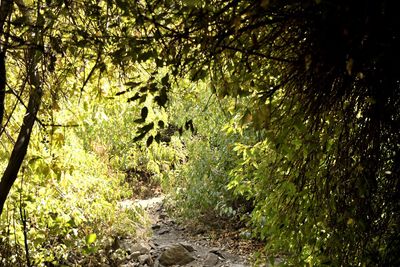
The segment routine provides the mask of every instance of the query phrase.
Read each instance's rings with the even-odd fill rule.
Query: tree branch
[[[41,102],[43,94],[41,83],[40,74],[38,70],[38,65],[42,57],[42,52],[34,47],[30,47],[27,54],[27,77],[31,86],[31,88],[28,105],[21,128],[6,168],[0,182],[0,214],[3,212],[4,205],[12,186],[16,179],[23,161],[27,152],[33,127]],[[38,27],[35,28],[35,43],[39,46],[43,46],[43,31],[40,30],[40,26],[43,27],[37,19],[36,24]],[[29,13],[26,9],[23,0],[15,0],[23,16],[29,21],[31,20]]]

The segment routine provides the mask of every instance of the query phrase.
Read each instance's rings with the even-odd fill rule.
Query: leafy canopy
[[[247,105],[231,108],[241,117],[226,130],[246,135],[246,131],[237,130],[252,125],[260,134],[252,143],[240,142],[235,150],[241,158],[232,172],[231,189],[255,201],[252,216],[257,234],[268,241],[270,253],[285,251],[294,263],[315,262],[321,265],[397,265],[398,261],[400,216],[399,211],[399,136],[399,69],[393,68],[399,60],[400,27],[392,1],[330,1],[326,0],[286,1],[263,0],[257,1],[129,1],[60,1],[32,2],[15,1],[12,11],[3,4],[0,12],[2,53],[7,53],[6,69],[21,69],[8,84],[10,90],[22,100],[41,98],[54,105],[60,94],[69,97],[81,95],[90,81],[118,72],[122,87],[118,94],[141,107],[135,141],[145,138],[148,145],[161,140],[161,132],[167,121],[148,115],[166,111],[172,91],[172,85],[182,76],[192,81],[207,80],[218,98],[232,97],[247,101]],[[38,110],[40,102],[33,102],[33,112]],[[75,77],[78,83],[65,78]],[[134,74],[144,73],[141,78]]]

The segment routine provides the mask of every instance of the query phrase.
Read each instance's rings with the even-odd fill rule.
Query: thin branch
[[[29,267],[33,266],[31,265],[30,256],[28,243],[27,226],[27,219],[26,210],[23,206],[22,193],[23,183],[23,179],[21,179],[21,186],[19,206],[20,215],[23,228],[24,243],[26,262],[27,262],[27,266]]]
[[[21,95],[18,95],[15,91],[10,88],[11,89],[6,92],[9,93],[10,93],[16,97],[18,102],[28,110],[28,106],[24,103],[20,96]],[[44,125],[43,122],[36,116],[35,115],[35,119],[39,124],[40,126],[45,127],[45,123]],[[10,115],[9,119],[11,117],[11,113]],[[0,132],[0,136],[1,134],[3,132]]]
[[[280,58],[271,56],[258,52],[250,50],[246,50],[239,48],[233,47],[231,46],[221,45],[218,47],[225,49],[240,52],[244,54],[256,56],[266,59],[271,60],[283,62],[288,63],[295,63],[296,61],[288,59]]]
[[[43,124],[42,122],[42,126],[45,127],[60,127],[65,128],[76,127],[80,127],[80,125],[78,124],[69,124],[65,125],[61,124]]]
[[[92,76],[93,76],[94,72],[98,66],[99,63],[101,58],[102,53],[102,49],[100,46],[100,49],[99,49],[95,64],[94,65],[86,78],[80,90],[80,95],[78,103],[79,102],[80,102],[82,95],[83,92],[85,87],[89,81]]]

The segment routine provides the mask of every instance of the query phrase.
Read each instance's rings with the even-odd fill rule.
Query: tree
[[[26,59],[27,63],[26,70],[27,79],[31,87],[29,95],[29,102],[27,106],[27,111],[22,124],[20,132],[15,143],[14,148],[11,154],[9,162],[5,170],[0,183],[0,215],[2,211],[4,203],[11,188],[16,178],[23,160],[26,154],[32,130],[41,101],[42,93],[41,83],[39,78],[38,65],[41,60],[41,52],[37,47],[43,47],[42,40],[42,34],[43,26],[39,21],[33,22],[22,2],[18,2],[23,18],[30,24],[35,26],[34,37],[30,48],[28,48]],[[6,43],[1,52],[1,70],[2,82],[1,87],[2,92],[1,101],[1,115],[3,115],[6,81],[6,76],[5,57],[7,48],[6,48],[8,39],[6,39]],[[10,15],[11,3],[7,1],[8,2],[2,2],[1,10],[4,10],[3,21],[2,26],[6,18]]]
[[[270,221],[265,227],[280,226],[280,234],[266,236],[278,250],[284,248],[300,263],[312,256],[318,264],[349,265],[397,265],[398,261],[395,256],[399,251],[400,200],[399,159],[399,70],[394,67],[400,58],[398,50],[400,29],[392,1],[263,1],[163,1],[137,1],[132,4],[119,0],[116,4],[130,16],[135,17],[137,34],[134,42],[144,41],[147,58],[152,58],[157,66],[169,66],[173,75],[189,73],[193,81],[209,76],[217,94],[222,97],[252,95],[254,106],[249,108],[255,127],[264,131],[268,147],[275,151],[275,159],[269,159],[268,177],[263,177],[280,192],[277,196],[282,202],[274,203],[279,207],[266,216]],[[256,198],[256,212],[262,213],[262,199],[275,191],[264,187],[265,192]],[[126,54],[128,58],[137,53],[131,45]],[[255,114],[262,114],[257,120]]]
[[[97,70],[99,75],[111,68],[121,70],[129,88],[120,92],[129,94],[129,101],[138,101],[143,104],[148,97],[163,109],[167,104],[171,83],[180,76],[189,76],[193,82],[208,77],[218,97],[246,97],[252,99],[252,104],[243,111],[243,123],[251,122],[265,139],[246,149],[253,149],[260,156],[250,159],[264,164],[267,175],[263,174],[242,162],[245,174],[238,170],[233,178],[238,192],[255,199],[254,221],[267,219],[265,224],[257,229],[268,241],[272,252],[284,250],[296,264],[311,259],[319,264],[344,265],[398,265],[400,212],[399,155],[399,69],[393,68],[400,59],[398,51],[400,28],[392,1],[330,1],[326,0],[286,1],[265,0],[255,1],[172,1],[119,1],[84,1],[80,3],[72,1],[38,1],[29,5],[21,1],[1,2],[0,17],[2,51],[0,58],[12,54],[16,67],[20,59],[28,57],[20,81],[27,81],[32,100],[14,153],[18,160],[9,162],[12,174],[6,171],[1,181],[1,206],[3,204],[25,154],[30,131],[35,120],[41,91],[50,92],[43,89],[44,81],[60,81],[65,72],[83,79],[82,87],[67,92],[72,95],[79,94]],[[149,80],[142,85],[133,75],[134,63],[149,64]],[[143,138],[151,132],[156,133],[149,140],[157,140],[157,123],[148,122],[139,128],[135,141]],[[5,77],[11,61],[6,60],[4,65],[0,60],[0,100],[3,101],[7,86]],[[245,178],[254,183],[253,190],[244,190],[238,186]],[[77,71],[86,59],[92,67],[88,74]],[[15,95],[27,98],[24,84]],[[59,91],[68,90],[62,83],[57,83]],[[142,117],[138,122],[146,122],[146,112],[142,112]],[[35,37],[28,32],[37,32]],[[267,231],[268,227],[277,231]]]
[[[67,93],[74,96],[75,91],[65,87],[65,77],[71,75],[85,75],[85,71],[78,72],[79,67],[78,62],[70,63],[80,59],[87,61],[80,64],[88,63],[93,60],[93,54],[96,55],[92,69],[85,78],[80,92],[94,75],[94,71],[99,69],[104,71],[104,64],[101,59],[102,46],[100,41],[95,42],[95,37],[89,40],[87,31],[103,29],[96,24],[104,22],[99,20],[92,22],[93,27],[86,27],[82,18],[83,13],[71,13],[71,4],[60,2],[46,1],[26,2],[22,0],[15,1],[2,1],[0,8],[0,36],[1,40],[0,63],[0,102],[2,127],[1,134],[6,133],[14,144],[12,152],[0,182],[0,214],[3,210],[4,204],[12,186],[16,179],[20,168],[27,151],[34,123],[38,122],[41,127],[50,127],[54,125],[46,125],[39,117],[40,106],[44,99],[46,106],[51,102],[56,102],[58,95]],[[7,127],[13,116],[13,112],[19,104],[27,109],[20,127],[19,134],[15,141],[7,131]],[[6,102],[12,99],[6,97],[7,94],[16,98],[17,102],[14,106]],[[82,12],[90,12],[92,6],[88,5]],[[68,57],[66,61],[59,60],[64,56]],[[76,22],[81,19],[80,23]]]

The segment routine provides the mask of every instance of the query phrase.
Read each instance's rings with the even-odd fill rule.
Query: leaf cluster
[[[277,186],[279,200],[283,202],[273,211],[274,225],[283,225],[279,237],[289,233],[301,233],[297,235],[287,235],[286,243],[281,244],[278,237],[270,236],[277,248],[295,247],[290,255],[308,255],[318,258],[320,263],[339,265],[376,264],[392,265],[397,261],[393,256],[400,247],[388,245],[399,236],[395,233],[400,225],[398,208],[399,184],[399,100],[400,92],[398,84],[400,73],[394,67],[400,58],[398,48],[400,30],[392,1],[365,2],[361,1],[208,1],[203,4],[193,5],[178,1],[163,3],[149,1],[137,6],[143,20],[143,24],[162,51],[165,64],[171,67],[173,74],[189,75],[194,81],[204,78],[208,73],[217,95],[234,97],[250,95],[254,99],[247,114],[243,114],[242,125],[251,122],[264,133],[263,137],[276,156],[263,175],[255,175]],[[269,202],[262,202],[260,197],[259,211],[274,204]],[[249,183],[255,183],[253,171],[249,171]],[[258,186],[267,192],[268,185],[263,182]],[[327,233],[323,239],[317,236],[322,232]],[[279,216],[282,211],[288,212],[288,216]],[[257,164],[262,159],[251,159]],[[259,196],[254,191],[249,194]]]

